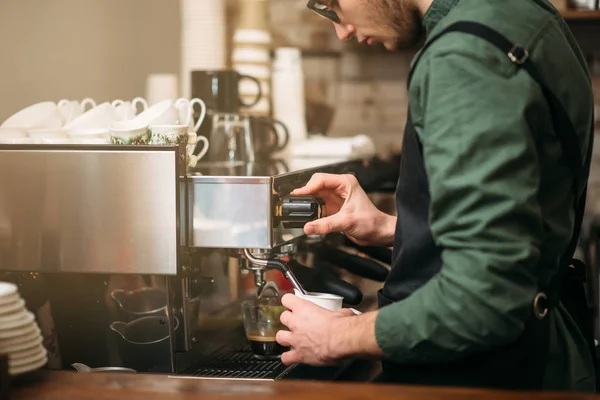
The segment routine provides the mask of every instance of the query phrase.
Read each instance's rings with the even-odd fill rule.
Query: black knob
[[[321,199],[313,196],[285,196],[277,206],[275,212],[275,222],[281,222],[285,229],[303,228],[306,223],[322,217],[325,202]]]

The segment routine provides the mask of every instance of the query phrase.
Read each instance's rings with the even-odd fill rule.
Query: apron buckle
[[[533,310],[535,317],[539,320],[543,319],[547,315],[549,311],[548,302],[548,298],[544,292],[539,292],[535,297],[533,303]]]
[[[529,57],[529,53],[528,50],[521,46],[515,44],[507,54],[510,60],[514,63],[518,65],[521,65],[525,63]]]

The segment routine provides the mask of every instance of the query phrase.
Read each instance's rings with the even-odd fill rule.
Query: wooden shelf
[[[600,10],[561,10],[562,17],[568,20],[596,20],[600,21]]]

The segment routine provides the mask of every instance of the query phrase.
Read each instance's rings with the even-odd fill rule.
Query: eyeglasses
[[[329,19],[335,23],[340,24],[341,22],[336,12],[330,9],[327,5],[322,2],[324,1],[316,0],[308,0],[307,7],[323,18]]]

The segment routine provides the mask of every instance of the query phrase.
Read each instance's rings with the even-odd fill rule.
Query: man
[[[415,60],[409,79],[410,115],[403,141],[402,164],[397,192],[398,218],[381,213],[370,201],[354,177],[318,174],[294,194],[312,194],[326,199],[329,215],[305,226],[306,234],[323,234],[340,231],[359,244],[394,246],[393,267],[380,295],[380,310],[357,316],[345,311],[330,312],[289,294],[281,300],[288,309],[280,318],[290,331],[279,331],[277,341],[293,349],[281,356],[284,363],[330,364],[348,357],[373,357],[382,359],[383,371],[379,381],[422,384],[558,390],[595,390],[594,366],[585,314],[585,306],[566,307],[580,297],[582,284],[572,276],[582,268],[569,268],[583,209],[592,138],[593,100],[589,74],[583,57],[564,21],[547,0],[339,0],[326,3],[310,0],[309,8],[332,21],[340,39],[372,44],[381,43],[390,51],[416,42],[424,29],[428,41]]]

